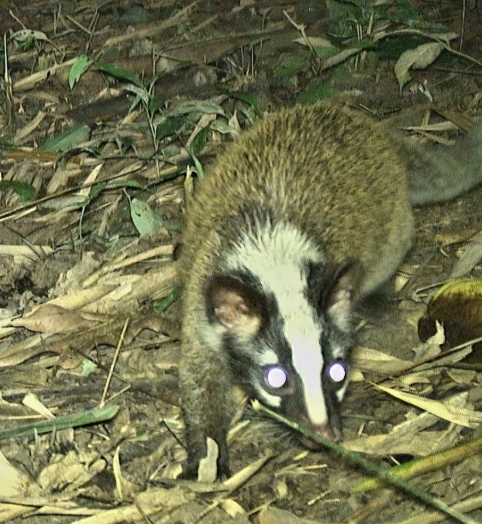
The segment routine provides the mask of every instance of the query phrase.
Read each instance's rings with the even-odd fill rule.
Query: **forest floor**
[[[0,1],[0,32],[2,40],[0,93],[0,417],[0,522],[33,524],[145,522],[174,523],[414,523],[444,522],[448,516],[396,487],[359,492],[354,488],[370,474],[333,451],[308,452],[276,425],[247,407],[233,426],[230,447],[234,477],[227,482],[209,484],[176,480],[186,460],[177,381],[179,350],[179,290],[173,253],[180,236],[186,200],[196,176],[237,133],[277,107],[335,96],[428,147],[447,147],[470,129],[482,107],[482,8],[478,3],[443,0],[322,2],[315,0],[232,1],[126,0],[101,2],[36,0],[27,2]],[[482,522],[482,464],[481,443],[482,367],[477,345],[446,353],[452,347],[482,334],[481,254],[482,188],[476,189],[446,204],[416,209],[418,241],[397,276],[396,295],[360,324],[360,346],[355,355],[352,381],[343,407],[344,447],[362,454],[384,469],[421,457],[430,458],[410,482],[467,516],[463,522]],[[471,278],[470,286],[447,294],[426,313],[430,296],[451,277]],[[445,333],[426,341],[436,320],[444,321]],[[435,453],[455,447],[443,460]]]

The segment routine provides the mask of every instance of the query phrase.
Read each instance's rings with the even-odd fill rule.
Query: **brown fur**
[[[319,242],[336,261],[354,255],[361,260],[367,272],[360,289],[362,295],[372,291],[392,274],[412,243],[413,219],[407,196],[407,173],[403,154],[389,138],[382,127],[364,115],[332,103],[281,110],[246,132],[207,171],[189,211],[183,237],[182,267],[185,281],[195,285],[196,278],[191,273],[193,267],[201,279],[211,273],[217,257],[225,244],[236,236],[236,221],[243,207],[255,203],[297,226]]]

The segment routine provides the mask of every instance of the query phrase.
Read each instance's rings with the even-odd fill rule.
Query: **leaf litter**
[[[108,3],[99,8],[67,2],[48,13],[40,2],[30,2],[20,13],[0,8],[5,48],[5,100],[1,106],[0,209],[0,355],[2,432],[18,431],[0,443],[0,522],[139,522],[348,522],[439,522],[444,517],[398,492],[386,497],[382,491],[362,495],[349,490],[367,476],[330,452],[306,453],[281,429],[247,409],[233,425],[230,444],[236,475],[225,484],[176,481],[185,457],[177,387],[179,328],[178,288],[173,255],[195,172],[200,175],[225,141],[274,108],[304,97],[336,92],[354,106],[369,108],[380,116],[396,114],[395,126],[423,134],[426,140],[448,143],[480,104],[481,87],[459,53],[439,69],[435,68],[460,29],[453,20],[443,31],[434,19],[420,31],[405,28],[414,21],[399,3],[377,2],[371,13],[360,2],[311,5],[273,3],[266,9],[255,2],[223,2],[212,10],[199,2],[165,2],[145,7],[140,22],[126,4],[120,13]],[[460,248],[481,229],[480,189],[455,202],[416,211],[419,226],[418,245],[406,262],[403,286],[390,309],[360,329],[361,347],[356,356],[352,384],[344,411],[346,448],[363,452],[384,468],[419,457],[449,457],[441,465],[423,470],[422,485],[434,496],[481,521],[481,458],[469,444],[480,438],[481,370],[475,346],[452,351],[442,339],[422,344],[416,338],[417,320],[425,314],[428,295],[415,291],[446,279],[455,265],[458,276],[482,277],[478,252],[456,264]],[[480,301],[457,294],[455,307],[448,296],[442,306],[462,333],[472,334]],[[402,45],[396,53],[384,46],[389,37]],[[426,100],[435,100],[436,110],[427,120]],[[107,408],[105,418],[91,420],[88,415]],[[437,243],[436,238],[458,239],[456,243]],[[456,72],[448,84],[444,67]],[[442,4],[454,21],[452,4]],[[212,464],[205,478],[213,480]]]

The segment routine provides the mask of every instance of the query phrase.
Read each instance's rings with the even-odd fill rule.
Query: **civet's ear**
[[[359,259],[348,257],[338,263],[320,264],[316,264],[311,267],[308,283],[310,293],[318,304],[319,313],[328,317],[337,327],[343,331],[349,331],[351,328],[351,319],[361,274],[361,264]]]
[[[346,331],[351,330],[351,322],[353,310],[360,279],[361,271],[361,264],[359,259],[348,257],[336,265],[332,280],[332,284],[327,296],[326,309],[327,314],[341,330]]]
[[[173,252],[173,260],[177,261],[178,260],[179,260],[182,253],[183,246],[182,242],[179,242],[175,244]]]
[[[234,277],[227,275],[217,275],[212,278],[207,286],[206,301],[207,314],[210,322],[216,322],[228,330],[236,332],[240,335],[248,336],[253,335],[258,331],[261,324],[263,305],[264,301],[262,295],[256,290],[247,284]]]

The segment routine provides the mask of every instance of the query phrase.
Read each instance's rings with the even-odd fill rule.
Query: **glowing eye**
[[[265,371],[264,377],[266,383],[269,387],[277,389],[281,388],[286,385],[288,379],[288,375],[285,369],[281,367],[274,366],[269,368]]]
[[[328,372],[329,375],[332,380],[336,383],[340,383],[344,381],[346,377],[346,371],[345,367],[342,363],[338,362],[335,362],[329,367]]]

